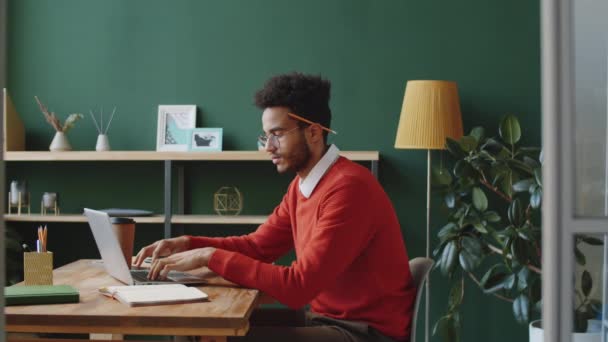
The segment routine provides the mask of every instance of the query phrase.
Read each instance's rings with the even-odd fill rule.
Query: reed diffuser
[[[100,112],[100,122],[98,123],[92,110],[89,111],[98,132],[98,135],[96,145],[96,151],[110,151],[110,146],[107,134],[115,113],[117,107],[114,107],[109,120],[104,130],[103,107],[101,107]]]

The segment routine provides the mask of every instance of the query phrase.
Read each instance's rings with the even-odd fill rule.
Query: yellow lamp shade
[[[463,135],[462,121],[457,86],[455,82],[447,81],[415,80],[407,82],[395,143],[395,148],[402,149],[445,149],[445,141],[447,137],[457,140]]]

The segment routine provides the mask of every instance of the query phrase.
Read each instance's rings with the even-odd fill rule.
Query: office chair
[[[416,334],[416,329],[417,319],[422,292],[424,284],[434,264],[434,260],[429,258],[421,257],[417,257],[409,261],[409,265],[412,277],[413,282],[417,289],[415,301],[413,310],[411,328],[410,342],[415,342]]]

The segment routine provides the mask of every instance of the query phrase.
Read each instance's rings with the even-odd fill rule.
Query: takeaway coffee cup
[[[130,268],[132,261],[134,241],[135,231],[135,221],[130,218],[116,217],[112,217],[111,221],[114,232],[117,238],[125,259],[125,261]]]

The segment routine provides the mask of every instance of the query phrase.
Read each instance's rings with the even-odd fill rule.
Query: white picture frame
[[[188,151],[191,135],[190,131],[196,127],[196,105],[158,105],[158,112],[157,140],[156,151]]]
[[[196,128],[191,130],[190,140],[189,145],[189,151],[196,151],[217,152],[222,151],[223,128]]]

